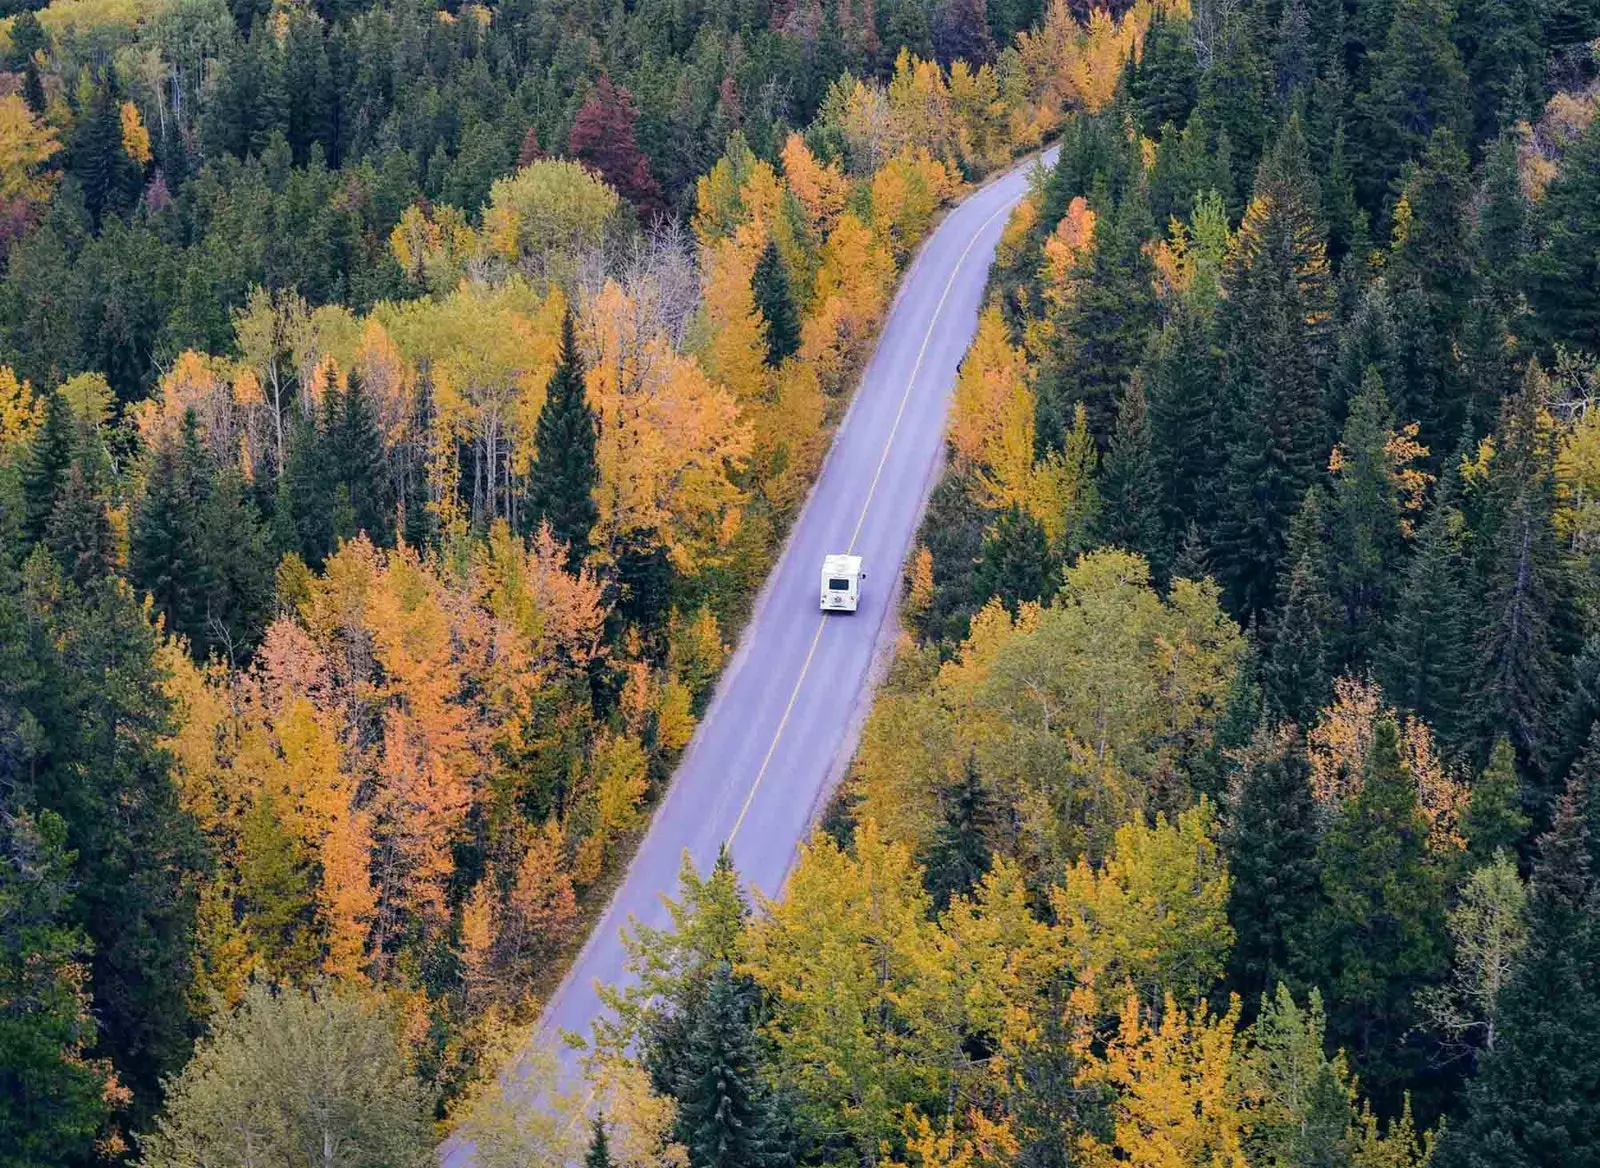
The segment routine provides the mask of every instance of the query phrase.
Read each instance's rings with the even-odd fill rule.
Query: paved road
[[[960,362],[973,336],[988,274],[1008,210],[1026,193],[1031,161],[980,188],[945,216],[909,271],[828,458],[752,618],[617,894],[546,1010],[540,1028],[551,1039],[561,1030],[584,1033],[600,1009],[595,983],[614,984],[622,980],[624,952],[617,933],[631,916],[658,927],[668,923],[660,894],[673,893],[685,849],[704,873],[726,840],[745,880],[768,895],[777,893],[832,784],[849,760],[867,698],[869,669],[879,637],[891,637],[890,603],[939,462],[947,405]],[[858,613],[822,615],[818,611],[820,565],[825,554],[848,551],[862,556],[867,577]],[[469,1168],[472,1149],[458,1142],[443,1149],[444,1168]],[[572,1074],[573,1054],[566,1052],[565,1074]]]

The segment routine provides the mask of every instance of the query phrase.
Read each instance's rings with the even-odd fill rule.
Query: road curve
[[[947,409],[957,370],[975,332],[987,278],[1008,211],[1027,192],[1031,160],[987,183],[946,214],[904,277],[873,354],[815,485],[755,608],[754,613],[619,889],[540,1019],[541,1040],[556,1040],[561,1030],[585,1034],[601,1008],[595,985],[621,983],[625,975],[619,931],[632,917],[659,928],[669,920],[660,897],[674,892],[685,850],[704,873],[725,841],[745,881],[769,895],[777,893],[834,780],[848,762],[869,693],[869,670],[879,638],[892,638],[891,602],[940,459]],[[846,551],[861,555],[867,577],[857,614],[821,615],[818,609],[820,567],[825,554]],[[443,1168],[470,1168],[472,1148],[453,1140],[442,1149]],[[564,1050],[563,1075],[575,1076],[575,1054]]]

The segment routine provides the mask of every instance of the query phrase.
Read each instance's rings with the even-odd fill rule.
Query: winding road
[[[895,636],[893,597],[941,457],[947,409],[959,364],[972,340],[991,264],[1008,212],[1028,190],[1029,172],[1041,160],[1031,159],[978,188],[944,216],[906,274],[851,405],[836,432],[825,464],[696,733],[613,900],[543,1014],[540,1038],[554,1040],[562,1030],[585,1034],[601,1008],[595,985],[623,982],[625,952],[618,933],[631,917],[659,928],[669,921],[661,896],[674,893],[685,850],[705,873],[726,841],[741,875],[753,888],[776,895],[827,796],[850,761],[875,680],[871,669]],[[822,615],[818,610],[820,565],[826,553],[861,554],[867,576],[857,613]],[[471,1168],[472,1146],[457,1139],[441,1149],[444,1168]],[[563,1073],[574,1076],[576,1055],[564,1050]]]

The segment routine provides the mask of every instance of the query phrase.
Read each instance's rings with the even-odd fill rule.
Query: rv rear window
[[[830,591],[848,592],[850,589],[850,583],[848,579],[835,577],[828,580],[828,587]]]

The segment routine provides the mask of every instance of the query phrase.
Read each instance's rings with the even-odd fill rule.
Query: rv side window
[[[851,589],[849,579],[834,577],[828,580],[828,587],[830,591],[847,592]]]

